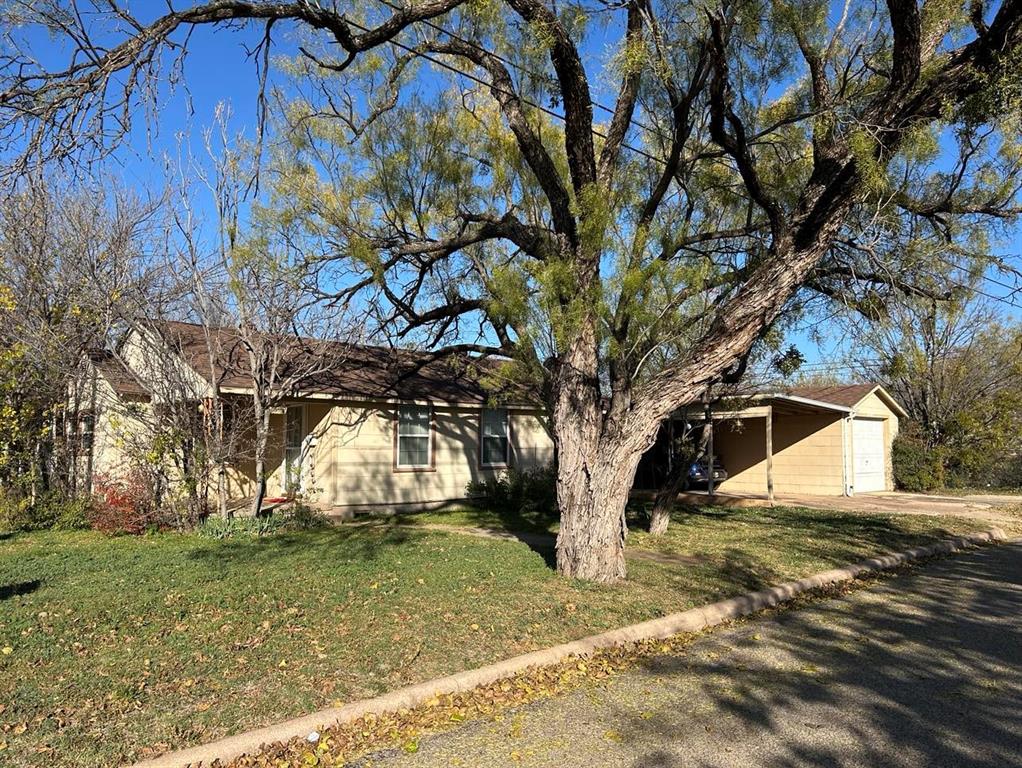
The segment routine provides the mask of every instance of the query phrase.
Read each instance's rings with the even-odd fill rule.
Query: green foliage
[[[210,516],[197,526],[196,532],[199,536],[216,540],[223,540],[239,537],[260,537],[285,532],[307,531],[328,527],[329,523],[323,515],[308,505],[297,502],[286,507],[258,517],[236,517],[224,518],[216,516]]]
[[[850,133],[848,143],[856,161],[856,165],[865,189],[873,195],[880,195],[888,190],[889,182],[886,167],[877,157],[878,150],[876,141],[866,130],[856,127]]]
[[[68,498],[56,490],[43,494],[33,502],[30,498],[7,492],[0,491],[0,531],[16,531],[49,530],[66,531],[90,528],[90,518],[93,509],[92,500],[87,498]]]
[[[527,516],[548,514],[553,515],[556,508],[556,469],[552,464],[541,468],[526,470],[510,469],[484,481],[471,482],[467,485],[466,494],[474,502],[497,511]]]
[[[944,450],[929,448],[923,440],[918,437],[901,433],[893,442],[892,451],[892,464],[895,484],[899,489],[911,492],[925,492],[937,490],[945,487],[946,480],[945,463],[946,455]]]

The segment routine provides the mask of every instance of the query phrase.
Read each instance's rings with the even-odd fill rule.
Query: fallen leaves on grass
[[[468,692],[438,695],[412,709],[367,715],[354,722],[326,730],[315,755],[310,752],[307,740],[299,738],[289,742],[272,745],[259,754],[241,757],[227,764],[215,763],[218,768],[288,768],[294,766],[341,766],[365,754],[385,749],[400,749],[406,752],[418,751],[421,736],[447,730],[466,720],[477,718],[500,720],[506,710],[566,692],[588,682],[601,681],[651,655],[676,652],[691,643],[696,635],[686,635],[663,640],[645,642],[626,647],[602,649],[587,657],[571,657],[556,665],[531,669],[521,674],[499,680]],[[515,719],[511,726],[511,731],[520,730],[521,722]],[[615,741],[615,735],[608,732],[605,737]]]

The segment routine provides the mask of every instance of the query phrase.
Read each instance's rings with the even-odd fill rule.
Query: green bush
[[[912,492],[923,492],[937,490],[946,487],[945,455],[940,449],[929,449],[922,440],[915,436],[904,434],[894,440],[892,448],[892,462],[895,485],[900,489]]]
[[[90,498],[74,498],[52,491],[41,495],[33,502],[31,498],[0,491],[0,530],[11,531],[25,531],[49,529],[58,530],[75,530],[89,528],[92,503]]]
[[[466,490],[468,498],[474,502],[499,512],[504,511],[516,514],[552,514],[556,509],[556,470],[551,464],[540,468],[529,470],[510,469],[494,477],[482,482],[472,482],[468,484]]]
[[[226,518],[211,516],[204,520],[196,529],[198,535],[212,539],[223,540],[235,537],[258,537],[271,535],[276,533],[318,529],[330,525],[325,517],[310,506],[298,502],[258,517],[238,517]]]

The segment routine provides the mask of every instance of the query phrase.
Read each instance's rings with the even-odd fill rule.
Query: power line
[[[438,32],[493,57],[505,65],[523,73],[542,80],[550,80],[550,74],[538,71],[512,61],[495,52],[487,50],[477,43],[457,34],[442,26],[425,18],[421,23]],[[665,141],[671,140],[658,129],[650,126],[633,117],[630,123],[658,136]],[[596,100],[591,100],[591,105],[610,115],[615,114],[615,110]],[[402,11],[402,8],[389,0],[376,0],[382,4],[396,11]]]
[[[431,55],[409,46],[394,39],[388,39],[387,42],[394,47],[421,58],[453,73],[461,76],[486,88],[511,97],[534,108],[562,122],[566,121],[565,116],[555,111],[541,105],[513,91],[501,88],[476,76],[447,63]],[[666,167],[668,162],[622,140],[620,146],[638,154],[649,160]],[[608,137],[605,133],[591,126],[590,130],[592,134],[606,141]],[[365,33],[371,31],[359,23],[348,20],[350,25]]]
[[[433,64],[491,90],[510,96],[559,121],[566,122],[565,116],[522,95],[502,88],[426,53],[391,38],[387,42],[396,48],[428,61]],[[424,19],[422,24],[495,59],[519,72],[543,79],[549,79],[549,74],[535,71],[511,61],[497,53],[490,51],[430,20]],[[956,285],[961,289],[970,291],[1018,310],[1022,307],[1010,299],[989,294],[971,286]],[[667,167],[667,161],[629,143],[622,141],[620,146],[662,166]],[[1009,291],[1012,296],[1022,292],[1022,287],[1008,285],[983,274],[979,278]],[[631,123],[666,140],[665,136],[660,131],[645,124],[633,117]],[[591,100],[592,105],[612,116],[616,111],[596,100]],[[395,11],[403,10],[389,0],[376,0]],[[590,127],[592,134],[606,141],[607,135],[594,127]],[[349,24],[365,33],[371,30],[356,22],[348,20]],[[940,259],[947,266],[960,269],[959,265]]]

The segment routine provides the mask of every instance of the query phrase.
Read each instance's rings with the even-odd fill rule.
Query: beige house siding
[[[316,425],[326,428],[317,440],[313,455],[320,491],[317,501],[327,505],[346,507],[430,505],[465,498],[468,483],[496,476],[501,469],[479,467],[479,407],[438,405],[433,406],[433,468],[421,470],[397,470],[394,465],[396,417],[398,406],[391,403],[338,404]],[[512,466],[532,468],[551,462],[553,456],[552,442],[537,413],[512,410],[510,414]]]
[[[779,493],[800,493],[826,495],[842,495],[844,487],[841,416],[798,416],[775,414],[773,421],[773,474],[775,491]],[[715,430],[715,452],[720,458],[730,477],[719,486],[722,492],[765,494],[767,485],[765,433],[765,418],[750,418],[737,422],[730,420],[717,423]]]
[[[775,411],[773,418],[773,476],[775,493],[782,494],[840,495],[845,492],[846,482],[854,487],[853,437],[844,414],[795,415]],[[730,477],[720,485],[721,492],[764,495],[767,487],[765,432],[765,420],[761,418],[746,418],[739,420],[722,420],[715,426],[715,450]],[[890,455],[893,441],[898,432],[899,422],[897,414],[876,392],[869,394],[856,404],[853,416],[883,420],[885,456],[885,488],[891,491],[894,486]]]
[[[143,414],[148,405],[143,403],[127,403],[120,398],[103,376],[94,373],[96,388],[95,392],[92,472],[94,476],[114,478],[123,476],[131,469],[134,450],[143,442],[147,429],[142,418],[133,412],[137,407]]]
[[[807,416],[790,416],[779,421],[774,427],[774,477],[775,487],[781,487],[787,492],[826,495],[842,495],[844,491],[844,480],[842,438],[842,416]]]
[[[767,485],[765,435],[765,418],[749,418],[740,420],[727,420],[714,423],[714,452],[720,459],[729,476],[727,480],[720,485],[720,491],[725,493],[765,494]]]
[[[128,333],[119,350],[119,355],[125,364],[147,388],[155,401],[177,400],[184,396],[190,399],[199,400],[213,395],[211,385],[152,333],[135,329]]]

